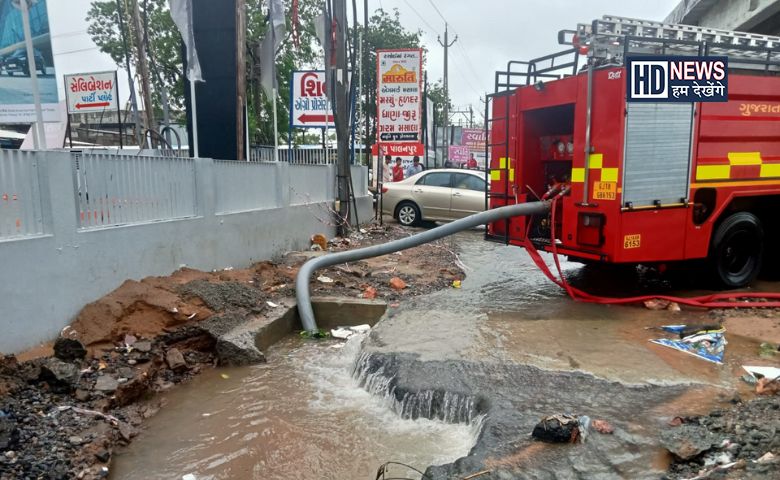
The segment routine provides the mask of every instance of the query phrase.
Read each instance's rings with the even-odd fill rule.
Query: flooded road
[[[292,338],[270,349],[267,365],[210,371],[165,395],[168,406],[148,422],[146,431],[115,458],[112,479],[167,479],[193,473],[197,479],[247,478],[266,479],[374,479],[378,465],[392,459],[423,469],[465,457],[453,466],[429,469],[433,478],[460,478],[487,467],[500,471],[523,470],[510,478],[548,478],[567,471],[566,478],[657,478],[669,461],[657,442],[657,433],[673,415],[704,413],[739,387],[736,375],[744,358],[753,358],[759,341],[730,335],[724,365],[718,366],[647,342],[660,334],[650,328],[672,323],[704,324],[713,321],[705,311],[672,312],[574,302],[544,277],[522,249],[484,242],[479,231],[452,236],[442,248],[458,249],[468,274],[460,289],[449,289],[409,300],[389,310],[362,347],[355,341],[338,350],[336,342],[310,342]],[[528,434],[541,416],[565,412],[607,419],[616,426],[616,435],[598,436],[583,447],[545,446],[531,441]],[[578,264],[563,262],[564,271],[573,283],[595,293],[670,292],[670,285],[648,276],[596,272]]]
[[[245,368],[219,369],[205,372],[190,382],[165,395],[166,408],[148,422],[148,427],[127,449],[115,456],[112,479],[178,479],[189,473],[200,479],[330,479],[374,478],[378,467],[392,459],[424,470],[428,465],[451,462],[467,454],[475,441],[479,423],[455,425],[421,418],[403,420],[392,409],[392,400],[372,394],[359,387],[350,372],[360,343],[352,340],[342,349],[333,348],[344,344],[336,341],[313,342],[292,338],[270,348],[267,364]]]

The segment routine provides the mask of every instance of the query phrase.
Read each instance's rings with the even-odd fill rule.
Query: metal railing
[[[279,161],[294,164],[316,165],[335,164],[337,159],[337,153],[336,149],[313,148],[306,148],[302,149],[279,149]],[[253,146],[250,150],[250,160],[256,162],[270,162],[275,161],[274,147],[270,146]]]
[[[188,158],[98,154],[74,154],[72,160],[80,229],[110,226],[189,217],[196,215],[195,176],[194,160]]]
[[[44,233],[44,225],[36,153],[14,150],[0,150],[0,240],[12,238],[39,235]]]

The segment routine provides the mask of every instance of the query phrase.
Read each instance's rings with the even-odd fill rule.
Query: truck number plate
[[[607,182],[595,181],[593,185],[593,200],[616,200],[617,182]]]
[[[624,235],[624,249],[640,248],[641,242],[641,234],[634,234],[630,235]]]

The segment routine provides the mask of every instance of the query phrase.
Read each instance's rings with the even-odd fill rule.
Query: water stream
[[[427,419],[431,408],[424,396],[399,402],[387,387],[389,381],[379,375],[364,375],[361,367],[353,369],[359,354],[360,338],[353,338],[345,345],[337,341],[315,342],[291,338],[270,349],[267,364],[252,367],[209,371],[164,396],[169,406],[149,421],[145,430],[129,447],[115,457],[112,479],[171,479],[193,474],[199,479],[269,479],[374,478],[379,465],[391,460],[411,465],[421,470],[432,464],[449,463],[467,454],[475,441],[480,422],[468,400],[452,398],[441,416],[459,423]]]

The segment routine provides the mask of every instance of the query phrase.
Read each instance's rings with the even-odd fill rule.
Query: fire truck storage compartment
[[[571,144],[574,127],[574,103],[526,111],[522,112],[522,124],[523,128],[521,161],[519,181],[523,183],[518,186],[522,193],[530,194],[533,199],[536,195],[541,197],[547,192],[553,182],[568,182],[571,176],[572,160]]]
[[[687,199],[689,188],[693,106],[688,103],[626,103],[626,127],[624,160],[623,205],[628,208],[655,206],[685,203]]]

